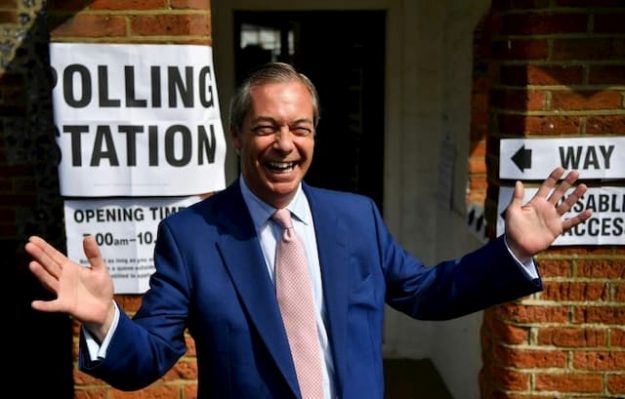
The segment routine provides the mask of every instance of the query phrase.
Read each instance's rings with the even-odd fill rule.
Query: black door
[[[299,12],[264,12],[236,11],[234,16],[237,47],[235,61],[238,80],[254,67],[269,61],[283,61],[291,63],[314,82],[318,90],[321,102],[321,118],[317,132],[315,158],[306,179],[308,183],[322,187],[361,193],[373,198],[381,209],[383,196],[384,113],[385,11],[321,11]]]

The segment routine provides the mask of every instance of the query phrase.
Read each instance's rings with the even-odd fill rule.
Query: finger
[[[44,286],[50,291],[56,294],[58,291],[58,280],[54,276],[50,274],[46,268],[45,268],[39,263],[35,261],[29,262],[29,268],[31,271]]]
[[[31,237],[28,242],[25,246],[25,250],[42,266],[52,275],[57,278],[61,275],[61,265],[53,258],[48,254],[51,252],[46,250],[46,246],[54,249],[42,239],[38,237]]]
[[[577,179],[579,174],[575,171],[570,171],[566,176],[557,186],[555,190],[554,189],[547,200],[553,205],[557,205],[560,201],[566,194],[570,187],[574,184]]]
[[[562,225],[563,231],[566,231],[578,224],[584,222],[589,219],[592,215],[592,211],[588,209],[586,210],[585,210],[581,213],[575,216],[564,221],[563,221]]]
[[[581,184],[576,187],[574,191],[557,207],[557,211],[559,215],[562,215],[569,211],[575,204],[584,194],[587,190],[587,186],[585,184]]]
[[[36,310],[44,312],[56,312],[63,311],[63,310],[60,305],[60,304],[57,300],[47,301],[37,300],[35,300],[31,302],[31,307]]]
[[[96,241],[93,236],[86,236],[83,240],[83,249],[86,256],[92,268],[95,269],[102,268],[106,266]]]
[[[542,197],[546,198],[551,192],[563,174],[565,169],[558,167],[552,171],[547,179],[542,183],[537,192],[536,195]]]

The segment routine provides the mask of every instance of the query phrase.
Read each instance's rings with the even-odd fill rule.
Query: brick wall
[[[45,298],[50,296],[27,270],[28,259],[23,252],[24,239],[33,234],[42,235],[59,248],[65,248],[62,202],[58,189],[57,165],[59,160],[52,121],[48,45],[50,41],[73,42],[211,44],[210,2],[205,0],[0,0],[0,152],[0,253],[8,270],[3,271],[6,287],[20,287],[6,304],[12,320],[20,321],[7,331],[10,336],[7,381],[30,379],[33,383],[11,388],[20,390],[20,397],[85,398],[194,398],[196,394],[196,363],[193,343],[189,340],[189,351],[163,379],[144,390],[132,393],[122,392],[75,370],[78,327],[66,315],[38,313],[29,308],[34,298]],[[117,300],[130,315],[138,309],[141,296],[116,296]]]
[[[78,0],[59,0],[48,2],[48,9],[51,41],[91,43],[95,42],[118,43],[154,43],[201,44],[212,45],[211,33],[210,6],[209,0],[96,0],[92,1]],[[160,380],[142,390],[131,392],[123,392],[112,388],[100,380],[94,378],[74,368],[75,390],[75,399],[83,399],[105,398],[109,399],[152,398],[171,398],[190,399],[196,397],[196,387],[197,372],[194,345],[192,340],[188,337],[187,342],[189,349],[183,358]],[[139,309],[142,296],[132,295],[117,295],[115,299],[130,316]],[[76,323],[74,327],[74,353],[76,353],[79,327]]]
[[[485,33],[476,37],[490,41],[488,60],[482,60],[491,72],[482,80],[476,72],[475,92],[487,96],[489,103],[488,145],[486,161],[489,186],[487,213],[491,222],[495,220],[498,179],[498,146],[500,137],[541,137],[625,135],[625,2],[613,0],[494,0]],[[584,247],[554,247],[536,258],[546,286],[543,292],[513,303],[493,308],[485,312],[482,332],[484,366],[480,375],[483,398],[621,398],[625,395],[625,249],[617,246],[588,246]],[[473,136],[476,149],[484,139],[483,133]]]

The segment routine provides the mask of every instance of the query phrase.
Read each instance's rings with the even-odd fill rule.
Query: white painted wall
[[[257,10],[294,10],[387,9],[386,112],[384,190],[385,218],[390,229],[398,240],[411,252],[429,264],[448,258],[459,256],[479,245],[464,224],[464,195],[467,179],[467,161],[469,145],[470,99],[472,79],[472,47],[473,29],[488,7],[490,0],[441,0],[434,2],[426,0],[261,0],[213,0],[213,25],[215,64],[221,107],[225,119],[228,99],[233,91],[234,52],[232,11],[236,9]],[[386,318],[384,351],[387,356],[418,358],[431,358],[455,398],[462,399],[478,398],[478,373],[481,366],[480,338],[481,312],[448,322],[417,322],[390,309]],[[441,159],[441,146],[447,134],[449,146],[456,155],[451,179],[441,179],[438,167],[446,161],[448,153]],[[443,206],[437,200],[440,188],[451,186],[454,205]],[[227,177],[230,182],[236,175],[236,161],[234,156],[228,156]]]

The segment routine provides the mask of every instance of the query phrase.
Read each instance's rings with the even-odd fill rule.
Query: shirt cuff
[[[539,275],[533,259],[531,256],[526,262],[522,262],[518,259],[509,246],[507,240],[507,238],[504,234],[504,242],[507,249],[510,254],[516,263],[519,267],[530,280],[539,279]]]
[[[100,361],[104,359],[109,345],[113,335],[117,327],[119,320],[120,315],[120,311],[116,303],[114,303],[115,309],[114,318],[108,331],[102,343],[99,343],[88,330],[89,329],[83,327],[83,330],[86,344],[88,351],[89,357],[91,361]]]

